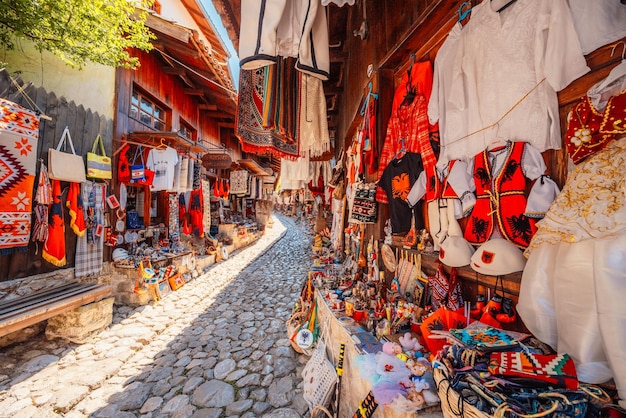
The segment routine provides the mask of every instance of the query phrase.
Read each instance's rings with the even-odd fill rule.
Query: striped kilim
[[[495,352],[490,355],[489,371],[493,374],[512,378],[516,377],[538,381],[554,386],[563,387],[574,390],[578,389],[578,380],[574,362],[568,354],[556,354],[546,355],[521,352]]]

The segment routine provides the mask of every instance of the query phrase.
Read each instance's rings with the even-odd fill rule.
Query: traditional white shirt
[[[447,137],[447,144],[443,144],[441,153],[446,160],[470,158],[489,146],[493,139],[498,137],[518,141],[528,141],[542,152],[548,149],[559,149],[561,145],[558,102],[556,93],[577,78],[589,71],[573,25],[570,12],[565,0],[518,0],[501,13],[493,10],[489,2],[473,11],[470,22],[465,26],[460,36],[449,99],[454,107],[463,111],[468,133],[458,138]]]

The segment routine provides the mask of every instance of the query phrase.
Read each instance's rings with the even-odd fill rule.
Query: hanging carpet
[[[288,61],[283,65],[275,64],[277,68],[264,67],[252,70],[241,70],[238,108],[236,118],[236,133],[241,143],[242,151],[258,154],[270,153],[280,158],[295,159],[299,156],[299,142],[297,136],[297,90],[298,83],[294,68]]]
[[[0,214],[0,254],[10,254],[16,251],[26,251],[30,236],[31,222],[32,201],[36,170],[38,133],[39,133],[39,117],[33,112],[8,100],[0,99],[0,206],[2,210]]]

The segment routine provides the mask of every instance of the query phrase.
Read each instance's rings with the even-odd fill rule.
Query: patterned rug
[[[32,197],[35,179],[37,156],[37,147],[39,128],[39,117],[33,112],[15,103],[4,99],[0,99],[0,206],[2,210],[0,214],[0,254],[8,254],[18,251],[26,251],[30,236],[32,204]]]
[[[242,151],[258,154],[270,153],[278,157],[288,159],[297,159],[299,155],[299,146],[294,125],[297,105],[293,102],[287,103],[294,100],[293,94],[288,94],[284,91],[284,83],[274,80],[268,83],[266,79],[267,66],[256,70],[241,70],[238,108],[236,118],[236,133],[241,143]],[[276,118],[272,118],[270,114],[264,119],[264,106],[266,111],[270,109],[276,109]],[[283,88],[277,96],[265,90],[279,87]],[[263,127],[270,122],[274,123],[272,127]],[[267,100],[276,101],[268,106]],[[277,75],[277,80],[282,76]]]

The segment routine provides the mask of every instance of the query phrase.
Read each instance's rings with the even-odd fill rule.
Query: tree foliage
[[[14,49],[18,40],[24,38],[31,40],[38,50],[50,51],[71,66],[81,68],[89,61],[109,66],[135,68],[139,65],[139,60],[128,53],[130,47],[148,51],[153,47],[149,41],[155,37],[144,24],[147,15],[146,11],[154,0],[0,0],[0,44],[9,49]]]

